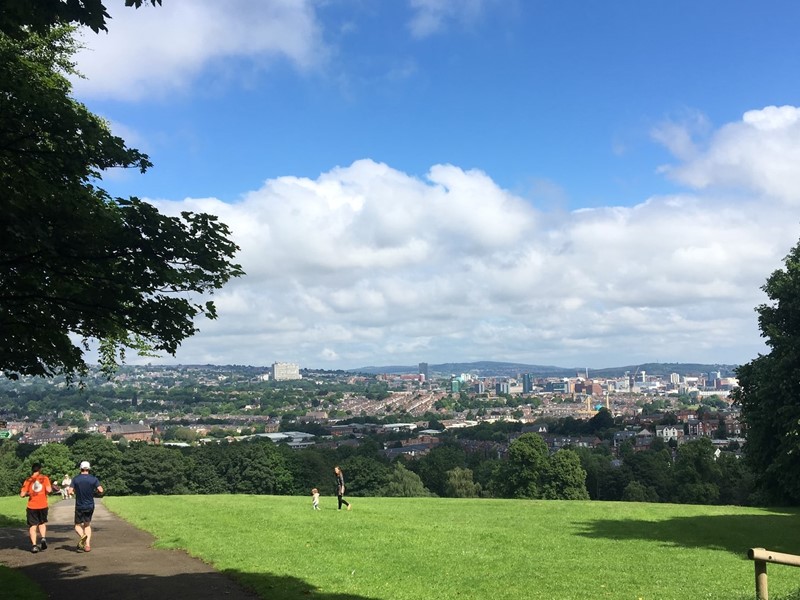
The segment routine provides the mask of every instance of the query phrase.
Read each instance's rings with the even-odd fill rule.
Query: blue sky
[[[800,47],[795,28],[800,12],[797,2],[690,1],[355,0],[165,0],[161,8],[126,9],[109,1],[109,34],[86,34],[77,65],[88,79],[75,81],[75,96],[109,120],[115,132],[150,155],[156,166],[146,174],[110,172],[103,183],[113,195],[145,197],[169,213],[188,208],[215,212],[232,227],[247,275],[217,295],[220,317],[165,361],[268,364],[280,359],[320,368],[492,359],[556,365],[600,367],[651,361],[746,362],[762,351],[753,306],[765,300],[759,288],[800,236]]]

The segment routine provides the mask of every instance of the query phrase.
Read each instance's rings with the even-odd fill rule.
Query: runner
[[[41,474],[41,463],[32,463],[32,475],[26,479],[20,491],[20,497],[28,497],[26,513],[32,547],[31,552],[36,553],[47,548],[46,533],[46,526],[48,519],[48,494],[52,492],[52,485],[48,477]],[[37,545],[37,534],[41,534],[41,540]]]
[[[89,461],[81,461],[80,466],[80,474],[74,477],[70,485],[70,490],[75,496],[75,530],[80,539],[77,545],[78,550],[91,552],[91,540],[92,534],[91,523],[95,505],[94,497],[96,493],[103,494],[104,490],[98,478],[89,474],[91,467]]]

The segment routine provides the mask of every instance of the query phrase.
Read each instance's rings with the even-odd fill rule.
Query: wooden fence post
[[[790,566],[800,567],[800,556],[788,554],[767,550],[763,548],[752,548],[748,550],[748,558],[754,561],[755,565],[755,574],[756,596],[756,600],[768,600],[768,590],[767,567],[768,562]]]
[[[755,576],[756,600],[768,600],[768,587],[767,568],[767,564],[765,561],[755,560]]]

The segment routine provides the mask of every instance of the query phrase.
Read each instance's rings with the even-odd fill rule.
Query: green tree
[[[295,487],[292,493],[296,495],[308,495],[312,488],[318,488],[323,495],[335,495],[335,487],[332,472],[333,467],[329,458],[322,452],[313,448],[294,450],[285,445],[281,447],[284,454],[287,466],[291,471],[294,477]]]
[[[706,437],[680,445],[678,450],[674,468],[674,501],[681,503],[704,504],[715,504],[719,498],[719,488],[718,483],[721,478],[721,471],[716,462],[715,450],[710,439]]]
[[[445,494],[447,497],[460,498],[472,498],[479,497],[481,493],[481,485],[473,480],[473,472],[469,469],[455,467],[446,473],[447,479],[446,478]]]
[[[623,459],[625,468],[628,472],[629,479],[641,483],[648,491],[653,490],[657,495],[656,501],[668,501],[672,496],[673,488],[672,459],[670,451],[666,448],[658,451],[650,450],[626,453]]]
[[[270,440],[256,440],[251,442],[243,442],[222,446],[213,454],[217,459],[215,470],[222,481],[226,482],[231,493],[268,494],[282,495],[291,493],[295,486],[293,476],[287,465],[285,457]]]
[[[392,472],[390,467],[381,461],[363,456],[354,456],[341,464],[345,479],[346,495],[359,496],[379,496],[386,487]]]
[[[184,457],[179,450],[158,446],[154,446],[143,443],[134,443],[124,453],[122,459],[122,466],[127,478],[127,483],[131,494],[138,495],[160,494],[165,495],[185,494],[189,492],[188,475],[191,471],[193,466],[191,462]]]
[[[43,473],[49,476],[52,482],[59,485],[65,473],[73,474],[75,470],[75,464],[71,454],[70,450],[66,445],[58,443],[51,443],[40,446],[25,460],[25,466],[28,467],[35,462],[41,463]]]
[[[100,479],[107,495],[126,495],[130,493],[122,463],[122,453],[118,446],[101,435],[93,434],[75,434],[66,440],[66,444],[70,449],[73,462],[72,474],[76,472],[80,461],[88,460],[92,466],[92,473]]]
[[[0,12],[0,31],[13,36],[23,34],[22,30],[28,28],[40,32],[45,31],[55,25],[76,23],[90,27],[94,32],[107,31],[106,23],[110,16],[101,0],[49,0],[45,1],[15,0],[3,0]],[[125,6],[138,8],[146,4],[161,5],[162,0],[125,0]]]
[[[24,480],[30,473],[24,471],[22,460],[17,454],[19,445],[17,441],[5,439],[0,442],[0,496],[17,495]]]
[[[621,499],[626,502],[659,502],[659,497],[657,492],[653,487],[645,485],[637,481],[631,481],[625,488]]]
[[[612,463],[612,457],[607,446],[595,449],[585,448],[578,448],[574,451],[580,456],[582,468],[586,471],[586,487],[591,500],[621,500],[625,486],[629,483],[628,472]]]
[[[438,496],[446,496],[447,472],[457,467],[465,467],[466,456],[462,448],[452,443],[444,443],[431,449],[429,453],[417,461],[412,467],[419,475],[427,489]]]
[[[534,499],[542,497],[543,478],[548,465],[549,452],[546,444],[540,435],[532,433],[527,433],[520,436],[510,444],[508,452],[508,459],[497,471],[492,483],[492,488],[502,496],[506,497],[527,498]]]
[[[733,452],[723,452],[716,461],[720,470],[719,491],[719,504],[726,505],[746,505],[750,503],[750,499],[754,489],[754,478],[745,461],[739,458]]]
[[[84,357],[91,340],[98,340],[101,365],[110,373],[130,348],[142,353],[163,352],[174,354],[182,340],[196,332],[195,317],[216,318],[215,304],[199,299],[244,272],[232,260],[238,248],[229,238],[230,230],[213,215],[184,212],[178,217],[163,216],[155,207],[136,198],[113,198],[97,185],[106,169],[120,167],[147,170],[151,165],[148,157],[112,134],[107,123],[71,97],[71,85],[67,76],[75,73],[72,60],[76,45],[72,31],[62,23],[83,20],[97,28],[104,28],[105,11],[100,2],[29,2],[6,0],[0,13],[0,192],[4,206],[0,214],[0,367],[7,377],[87,373]]]
[[[797,458],[800,453],[800,242],[785,257],[784,268],[773,271],[762,288],[770,302],[757,306],[759,328],[770,351],[737,368],[739,388],[732,394],[741,407],[741,415],[746,428],[745,456],[767,500],[775,503],[800,504],[800,462]]]
[[[587,428],[590,433],[601,436],[615,426],[613,416],[608,408],[602,407],[593,417],[589,419]]]
[[[586,486],[586,472],[581,466],[580,458],[576,452],[566,449],[562,449],[549,458],[548,465],[543,477],[542,498],[549,499],[576,500],[588,500],[589,496]]]
[[[430,491],[425,488],[420,477],[415,473],[406,468],[401,462],[396,462],[394,468],[389,476],[386,484],[381,493],[382,496],[391,497],[426,497],[431,496]]]
[[[220,472],[220,467],[224,462],[224,453],[227,448],[216,444],[210,444],[191,449],[189,452],[195,466],[187,477],[187,484],[192,493],[205,494],[225,494],[233,492],[228,482]]]

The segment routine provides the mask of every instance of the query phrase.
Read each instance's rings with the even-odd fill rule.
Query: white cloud
[[[242,59],[249,67],[263,68],[276,59],[286,59],[300,69],[308,69],[326,58],[326,51],[312,0],[227,0],[223,2],[212,0],[176,1],[164,2],[162,7],[125,8],[121,4],[108,7],[112,17],[108,25],[109,33],[95,34],[87,29],[82,38],[86,47],[76,56],[78,68],[87,78],[74,80],[75,91],[80,96],[134,100],[154,96],[159,97],[187,89],[204,68],[215,68],[219,79],[244,76],[222,70],[235,68],[230,60],[222,63],[222,59]]]
[[[232,228],[247,275],[229,284],[218,297],[220,319],[201,325],[202,333],[186,342],[178,358],[183,362],[206,361],[221,355],[225,362],[268,364],[274,360],[295,360],[306,366],[338,367],[459,360],[504,359],[543,364],[597,367],[648,361],[744,362],[763,350],[753,307],[764,301],[761,285],[800,237],[800,205],[787,202],[783,191],[794,174],[765,163],[763,171],[742,179],[739,189],[648,198],[634,207],[610,207],[546,213],[497,185],[485,172],[435,164],[423,180],[368,159],[309,178],[285,177],[269,180],[234,205],[207,198],[157,203],[170,213],[185,209],[214,212]],[[799,142],[786,133],[795,126],[791,111],[765,109],[718,130],[698,156],[674,167],[672,173],[691,172],[694,178],[718,182],[718,164],[702,157],[721,156],[734,139],[741,156],[780,140],[786,153],[796,153]]]
[[[668,166],[661,169],[677,182],[699,189],[724,188],[765,196],[795,206],[800,205],[800,108],[789,106],[769,106],[759,110],[747,111],[740,121],[728,124],[716,131],[704,148],[691,148],[691,132],[674,125],[661,129],[661,134],[670,129],[670,134],[656,135],[683,163],[676,166]]]
[[[486,5],[494,0],[408,0],[414,13],[409,25],[412,34],[416,37],[423,38],[439,32],[452,23],[467,25],[473,23],[481,14]]]

